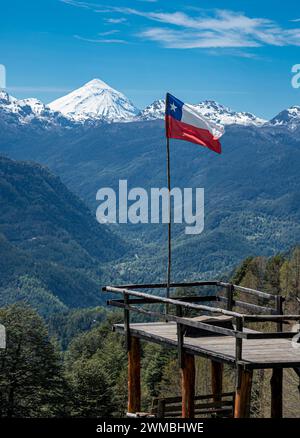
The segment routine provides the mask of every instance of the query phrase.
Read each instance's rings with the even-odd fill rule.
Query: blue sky
[[[68,0],[1,0],[0,63],[6,66],[8,91],[17,97],[36,97],[47,103],[92,79],[98,77],[124,93],[139,107],[143,107],[168,91],[187,102],[193,103],[206,99],[214,99],[237,110],[251,111],[268,119],[286,107],[300,103],[300,90],[291,87],[292,65],[300,63],[300,8],[296,9],[296,0],[260,0],[221,1],[189,0],[96,0],[92,1]]]

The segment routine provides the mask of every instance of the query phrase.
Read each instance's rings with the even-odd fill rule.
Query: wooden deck
[[[243,339],[243,345],[242,360],[240,363],[246,369],[281,368],[296,368],[300,367],[300,343],[298,348],[294,348],[291,340],[285,339]],[[230,336],[209,336],[207,337],[184,337],[184,347],[187,352],[212,359],[231,364],[235,364],[235,338]],[[133,336],[153,342],[177,347],[177,332],[176,323],[172,322],[157,322],[153,323],[130,323],[130,331]],[[124,324],[115,324],[114,327],[116,331],[124,333]]]

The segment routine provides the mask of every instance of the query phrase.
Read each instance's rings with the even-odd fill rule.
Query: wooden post
[[[130,348],[128,352],[128,412],[131,413],[140,412],[141,408],[141,399],[140,376],[140,342],[138,338],[131,336],[130,344]]]
[[[195,386],[195,362],[194,355],[186,354],[188,353],[183,353],[183,366],[181,369],[182,396],[182,418],[194,418],[194,408]]]
[[[275,297],[276,303],[276,313],[279,315],[283,315],[283,305],[284,299],[282,296],[278,295]],[[282,321],[278,321],[280,322],[277,322],[277,330],[278,332],[282,332],[283,328],[283,324]]]
[[[272,376],[270,381],[271,385],[271,418],[282,418],[283,408],[282,388],[283,378],[283,369],[281,368],[275,368],[277,369],[273,369],[273,371]]]
[[[227,291],[227,307],[226,305],[227,310],[232,311],[233,305],[233,300],[234,286],[231,284],[230,284],[226,287]]]
[[[223,364],[219,362],[212,360],[211,363],[211,384],[212,388],[213,400],[215,402],[220,402],[222,399],[221,395],[222,393],[223,373]]]
[[[158,400],[157,411],[157,417],[160,418],[164,418],[165,416],[165,400],[161,399],[163,400]]]
[[[272,372],[272,376],[270,381],[271,387],[271,418],[282,418],[283,410],[283,368],[274,368]],[[283,304],[284,298],[278,294],[276,297],[276,305],[277,315],[283,315]],[[283,324],[280,320],[277,324],[277,332],[282,332],[283,328]]]
[[[250,411],[251,391],[253,370],[240,370],[239,386],[237,387],[235,397],[234,418],[246,418],[250,417]]]

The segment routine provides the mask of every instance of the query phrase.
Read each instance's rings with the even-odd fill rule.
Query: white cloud
[[[91,8],[96,7],[96,5],[91,3],[74,0],[60,0],[61,2],[69,5],[83,8],[88,9],[93,9]]]
[[[99,32],[98,35],[99,36],[107,36],[115,34],[119,32],[119,30],[114,29],[116,30],[111,30],[103,32]]]
[[[238,36],[233,33],[228,33],[222,36],[222,38],[214,32],[207,31],[203,32],[193,32],[192,34],[188,32],[183,32],[179,30],[174,30],[163,28],[152,28],[140,33],[139,36],[162,43],[165,47],[172,48],[186,49],[197,48],[226,48],[259,47],[258,43],[247,38]]]
[[[74,39],[75,38],[82,41],[94,43],[105,44],[114,44],[118,43],[121,44],[125,44],[129,43],[125,40],[119,39],[109,39],[99,38],[101,39],[93,38],[89,38],[83,37],[79,35],[74,35]]]
[[[159,22],[168,26],[162,27],[154,27],[144,30],[139,33],[140,37],[159,42],[165,47],[174,48],[180,48],[243,47],[258,47],[264,45],[273,45],[280,46],[293,45],[300,46],[300,28],[294,29],[284,29],[275,22],[271,20],[263,18],[250,18],[243,14],[225,10],[216,10],[210,15],[204,14],[196,16],[191,16],[181,12],[168,13],[166,12],[145,12],[127,8],[122,8],[124,14],[131,14],[144,17],[149,20]]]
[[[128,16],[138,16],[146,20],[163,24],[163,26],[151,27],[139,31],[135,34],[140,38],[157,42],[167,48],[191,49],[196,48],[210,49],[225,48],[253,48],[267,45],[278,46],[300,46],[300,28],[284,28],[272,20],[265,18],[257,18],[248,17],[244,13],[227,10],[200,10],[189,14],[180,11],[172,12],[153,11],[147,12],[137,9],[125,7],[110,6],[103,8],[92,3],[81,2],[76,0],[60,0],[66,3],[75,6],[87,8],[99,13],[117,13],[123,16],[116,18],[107,18],[106,22],[114,24],[124,22]],[[297,23],[300,19],[296,19],[292,22]]]
[[[128,20],[127,19],[123,17],[121,18],[109,18],[105,19],[106,22],[112,24],[119,24],[124,23]]]

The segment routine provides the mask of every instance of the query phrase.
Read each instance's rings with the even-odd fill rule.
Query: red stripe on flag
[[[216,139],[213,136],[208,130],[201,129],[177,120],[170,116],[166,116],[166,136],[169,138],[173,138],[187,141],[192,142],[196,144],[204,146],[220,154],[221,152],[221,143]]]

